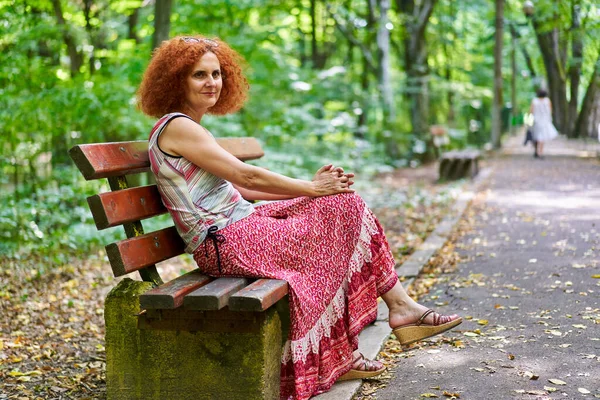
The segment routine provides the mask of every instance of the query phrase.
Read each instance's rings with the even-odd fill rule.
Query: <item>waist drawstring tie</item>
[[[219,273],[222,274],[220,253],[218,245],[226,241],[225,237],[221,234],[215,233],[219,230],[217,226],[211,226],[208,231],[206,238],[212,240],[213,245],[217,256],[217,261]],[[208,251],[206,245],[206,240],[205,243],[205,254],[208,259]]]

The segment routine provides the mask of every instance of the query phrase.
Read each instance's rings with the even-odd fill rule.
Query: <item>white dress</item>
[[[542,98],[534,98],[532,103],[533,105],[533,111],[534,121],[532,129],[533,137],[534,141],[542,142],[549,141],[558,136],[558,133],[552,122],[552,117],[550,104],[550,100],[546,97]]]

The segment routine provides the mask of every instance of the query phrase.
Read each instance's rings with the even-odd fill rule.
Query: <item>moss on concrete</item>
[[[109,293],[105,305],[107,368],[107,391],[109,400],[152,399],[160,400],[201,399],[277,399],[279,395],[279,383],[281,348],[281,325],[278,313],[273,309],[266,312],[266,318],[259,332],[254,334],[163,331],[141,331],[137,329],[137,320],[135,316],[139,309],[138,295],[151,288],[149,283],[125,279]]]

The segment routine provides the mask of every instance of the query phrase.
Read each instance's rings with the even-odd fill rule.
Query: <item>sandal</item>
[[[429,309],[422,315],[416,323],[412,324],[402,325],[393,329],[392,331],[402,346],[406,346],[415,342],[440,334],[449,330],[462,323],[462,318],[457,316],[455,317],[451,316],[441,315]],[[430,314],[433,314],[433,324],[428,324],[424,323],[425,318]]]
[[[361,352],[360,356],[355,359],[353,363],[353,368],[338,379],[338,381],[344,381],[348,380],[368,378],[376,376],[380,374],[386,370],[386,367],[382,364],[376,361],[366,359]],[[381,368],[375,369],[378,363],[381,364]]]

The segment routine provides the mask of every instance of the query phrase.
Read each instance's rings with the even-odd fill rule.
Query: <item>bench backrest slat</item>
[[[106,246],[107,254],[115,276],[122,276],[184,253],[185,244],[177,232],[175,227],[169,227],[163,229],[139,236],[119,241]]]
[[[137,187],[111,192],[102,193],[88,197],[88,203],[98,230],[102,230],[111,227],[117,226],[126,223],[145,219],[166,213],[167,211],[162,202],[156,185]]]
[[[90,180],[143,172],[149,170],[148,141],[131,141],[129,142],[119,142],[76,145],[70,151],[70,155],[86,180]],[[220,138],[216,141],[226,150],[242,161],[246,161],[260,158],[265,154],[256,138],[247,137],[245,138]]]

